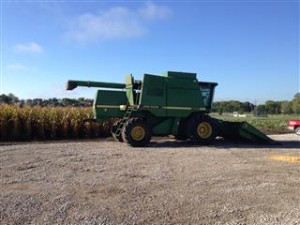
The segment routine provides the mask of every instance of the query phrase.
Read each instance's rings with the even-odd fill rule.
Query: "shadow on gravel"
[[[147,148],[177,148],[181,147],[188,148],[192,148],[199,147],[199,151],[200,150],[202,146],[217,148],[227,149],[232,148],[239,148],[243,149],[252,148],[256,148],[260,149],[269,148],[275,149],[277,148],[284,149],[284,148],[288,149],[297,148],[300,150],[300,142],[298,141],[274,141],[273,143],[267,144],[261,144],[237,141],[221,140],[217,140],[212,143],[208,145],[195,144],[195,143],[188,141],[152,141]]]

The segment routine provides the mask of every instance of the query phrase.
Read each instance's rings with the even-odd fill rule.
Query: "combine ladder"
[[[127,122],[130,118],[133,111],[135,111],[134,108],[135,107],[129,106],[126,111],[118,126],[116,130],[113,134],[114,139],[121,141],[122,140],[121,135],[122,131],[125,126]]]

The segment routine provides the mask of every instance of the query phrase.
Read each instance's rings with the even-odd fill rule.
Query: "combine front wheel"
[[[151,139],[151,133],[146,122],[141,118],[133,118],[129,120],[122,133],[122,135],[123,139],[127,141],[128,144],[134,147],[143,147],[149,144],[149,143]]]

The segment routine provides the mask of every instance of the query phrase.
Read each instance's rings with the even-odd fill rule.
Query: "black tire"
[[[296,127],[295,130],[296,135],[300,136],[300,127]]]
[[[181,120],[180,118],[178,129],[178,133],[173,137],[177,140],[187,140],[188,138],[187,130],[188,124],[187,120],[183,118]]]
[[[146,146],[150,143],[151,137],[151,132],[146,122],[146,121],[141,118],[131,118],[127,123],[122,133],[123,140],[133,147],[142,147]]]
[[[188,137],[180,135],[174,135],[174,139],[178,140],[179,141],[183,141],[188,139]]]
[[[122,133],[121,131],[120,135],[116,135],[115,133],[117,130],[121,122],[121,120],[118,120],[114,122],[112,126],[110,131],[114,139],[119,142],[123,142],[124,141],[122,137]]]
[[[202,115],[194,115],[191,119],[190,123],[191,139],[193,141],[200,144],[209,144],[215,139],[216,135],[216,127],[212,119],[211,120],[208,116]]]

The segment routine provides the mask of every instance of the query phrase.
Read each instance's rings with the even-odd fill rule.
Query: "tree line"
[[[83,98],[83,97],[75,99],[76,98],[54,98],[44,99],[40,98],[28,99],[19,99],[18,97],[11,93],[7,95],[4,94],[0,95],[0,104],[17,104],[21,106],[42,106],[40,107],[49,106],[55,106],[53,107],[60,106],[71,106],[76,107],[83,106],[92,106],[93,102],[93,99]]]
[[[234,100],[228,101],[218,101],[213,103],[213,111],[218,112],[221,116],[224,112],[228,113],[237,112],[241,114],[246,113],[252,113],[258,116],[272,114],[300,114],[300,92],[294,95],[294,98],[290,101],[277,101],[269,100],[262,104],[257,105],[253,103],[248,102],[242,102]],[[76,98],[55,98],[43,99],[39,98],[29,99],[20,99],[16,96],[11,93],[7,95],[4,94],[0,95],[0,104],[18,104],[22,106],[26,105],[31,106],[76,106],[74,107],[83,106],[92,106],[93,103],[93,99],[83,98],[83,97],[75,99]]]
[[[213,112],[218,112],[221,116],[224,112],[228,113],[237,112],[241,114],[246,113],[252,113],[257,116],[261,116],[271,114],[269,115],[288,114],[300,114],[300,93],[297,93],[291,101],[277,101],[269,100],[262,104],[257,105],[249,102],[242,102],[234,100],[228,101],[218,101],[213,103]]]

